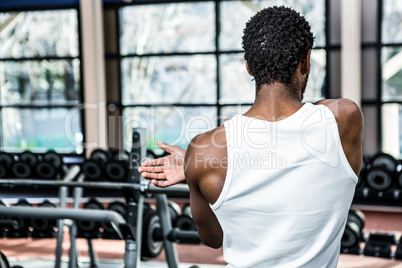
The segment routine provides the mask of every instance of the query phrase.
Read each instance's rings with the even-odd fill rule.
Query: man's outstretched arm
[[[151,182],[156,186],[164,188],[178,183],[185,182],[184,169],[184,161],[186,150],[183,149],[176,145],[169,145],[159,141],[157,143],[159,147],[170,155],[164,157],[143,162],[141,167],[139,168],[139,172],[141,172],[143,177],[152,180]],[[224,122],[228,121],[230,119],[225,119]]]
[[[223,235],[221,227],[215,215],[211,209],[207,199],[209,195],[204,192],[210,193],[216,191],[213,184],[211,184],[207,181],[214,180],[214,173],[211,169],[210,162],[211,156],[209,152],[212,150],[205,147],[209,143],[205,141],[205,134],[201,134],[193,139],[188,148],[185,159],[185,175],[190,191],[190,201],[192,216],[197,227],[197,230],[202,241],[207,245],[213,248],[219,248],[222,244]]]

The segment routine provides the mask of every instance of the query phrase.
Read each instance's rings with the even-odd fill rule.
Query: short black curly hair
[[[290,8],[282,6],[275,6],[261,10],[251,18],[246,24],[244,31],[242,46],[245,52],[244,57],[255,80],[257,92],[264,83],[269,85],[275,82],[283,83],[286,87],[290,87],[299,63],[309,50],[313,47],[314,39],[309,23],[297,12]]]

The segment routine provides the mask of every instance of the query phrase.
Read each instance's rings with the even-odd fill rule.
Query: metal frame
[[[44,11],[71,10],[77,10],[78,43],[78,55],[74,57],[75,56],[60,56],[62,57],[54,56],[32,57],[10,58],[4,57],[0,57],[0,62],[5,62],[9,61],[20,62],[38,61],[47,60],[71,60],[78,59],[80,62],[80,78],[79,85],[80,89],[79,96],[80,100],[78,100],[76,104],[62,104],[64,105],[56,104],[10,104],[2,104],[0,101],[0,123],[2,120],[2,116],[1,112],[3,108],[36,109],[53,109],[65,108],[70,109],[74,107],[79,104],[84,102],[83,95],[84,97],[83,90],[84,92],[83,81],[84,78],[83,75],[82,46],[80,11],[78,3],[77,5],[63,5],[59,6],[37,7],[26,7],[4,8],[0,9],[0,13],[19,12]],[[81,128],[84,135],[85,132],[85,120],[83,112],[79,110],[81,123]],[[65,153],[62,155],[70,156],[85,155],[85,148],[82,154],[72,153]],[[3,132],[1,123],[0,128],[1,132],[0,135],[2,138]],[[0,146],[3,146],[1,138],[0,143]],[[84,143],[85,141],[85,134],[84,136]]]
[[[40,208],[0,207],[0,215],[34,218],[39,216],[46,219],[59,219],[57,224],[58,228],[57,239],[55,267],[59,268],[61,264],[64,219],[110,222],[121,239],[124,239],[126,243],[125,247],[124,262],[126,268],[132,268],[139,267],[141,260],[141,254],[143,226],[144,198],[150,193],[154,193],[157,204],[157,209],[161,222],[162,239],[164,244],[167,262],[170,268],[178,268],[177,252],[173,242],[168,239],[171,228],[166,192],[190,193],[187,185],[178,185],[167,188],[159,188],[151,184],[149,180],[142,178],[136,167],[146,155],[146,149],[142,142],[147,136],[146,129],[133,128],[133,142],[131,154],[138,156],[130,160],[131,167],[126,183],[100,182],[84,182],[85,175],[80,173],[79,165],[70,167],[63,180],[49,180],[17,179],[13,178],[5,179],[0,179],[0,187],[31,186],[29,187],[47,186],[59,188],[60,208]],[[83,188],[108,189],[119,189],[123,192],[127,205],[127,221],[121,215],[114,211],[84,210],[79,209],[82,199]],[[69,268],[77,267],[78,255],[76,248],[77,227],[74,221],[70,228]],[[91,263],[91,267],[96,267],[96,255],[93,249],[91,239],[87,239]],[[65,209],[68,188],[73,188],[73,209]],[[77,180],[73,181],[77,176]]]
[[[149,183],[120,183],[96,182],[90,183],[82,181],[83,175],[80,175],[78,181],[71,181],[80,170],[74,170],[67,175],[65,179],[61,181],[42,180],[44,181],[32,180],[6,179],[0,179],[0,186],[5,187],[26,186],[46,186],[59,187],[60,191],[60,208],[56,209],[52,208],[12,207],[0,207],[0,215],[4,215],[18,217],[37,217],[39,214],[41,218],[50,219],[58,219],[58,226],[55,267],[57,268],[61,267],[62,244],[63,238],[63,219],[83,220],[111,222],[122,239],[126,242],[124,258],[124,263],[126,268],[132,268],[139,267],[141,259],[142,224],[144,204],[144,196],[152,192],[156,200],[157,207],[157,211],[161,221],[161,228],[167,263],[169,268],[177,268],[179,262],[176,248],[174,244],[168,237],[171,231],[173,230],[171,226],[166,193],[178,192],[188,194],[189,190],[187,185],[178,185],[166,188],[159,188]],[[131,218],[128,214],[127,223],[118,212],[101,210],[79,209],[83,188],[110,188],[127,190],[136,196],[137,216]],[[78,258],[75,243],[77,233],[75,224],[73,223],[70,230],[69,268],[76,268]],[[135,237],[128,238],[123,236],[119,227],[122,224],[128,224],[133,226],[135,222]],[[74,187],[74,209],[69,209],[65,208],[65,198],[69,187]],[[96,267],[96,257],[92,247],[91,240],[88,240],[88,244],[92,267]],[[128,201],[128,208],[130,204]]]
[[[220,68],[221,70],[220,56],[228,54],[238,54],[243,53],[243,50],[219,50],[219,44],[220,22],[221,21],[220,12],[220,4],[224,0],[211,0],[215,5],[215,31],[216,35],[215,42],[215,50],[211,51],[187,52],[153,53],[120,55],[120,36],[121,32],[120,25],[120,9],[128,6],[157,4],[170,3],[180,3],[203,2],[198,0],[192,1],[191,0],[173,1],[154,0],[152,1],[137,1],[129,3],[112,3],[104,4],[104,9],[113,9],[116,11],[117,42],[117,53],[108,53],[105,55],[106,59],[114,59],[119,61],[118,72],[118,79],[119,86],[120,102],[110,102],[107,104],[114,104],[117,108],[118,106],[121,116],[125,108],[136,107],[213,107],[217,108],[217,120],[216,124],[217,126],[221,124],[221,109],[224,107],[231,107],[239,105],[238,103],[219,103],[221,86],[220,79],[221,79]],[[121,64],[121,60],[125,58],[138,57],[169,56],[190,56],[192,55],[215,55],[216,61],[216,101],[213,103],[194,103],[190,104],[186,103],[170,103],[148,104],[122,104],[122,92],[123,90],[121,80],[122,75]],[[339,50],[340,46],[334,46],[329,44],[329,14],[329,0],[322,0],[324,1],[326,21],[325,22],[325,35],[326,41],[325,46],[319,47],[314,47],[314,49],[324,49],[326,52],[326,70],[325,87],[322,88],[322,94],[325,98],[330,96],[330,50]],[[245,106],[251,105],[254,103],[241,103],[240,105]]]

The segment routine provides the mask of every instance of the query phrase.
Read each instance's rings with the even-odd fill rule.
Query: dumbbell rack
[[[135,268],[140,267],[143,226],[144,200],[146,196],[155,198],[157,211],[160,221],[160,229],[157,235],[163,243],[167,263],[170,268],[178,268],[178,257],[174,242],[184,239],[200,242],[198,235],[194,233],[182,232],[172,229],[168,208],[167,193],[182,194],[188,194],[188,185],[177,185],[166,188],[157,188],[141,177],[137,168],[131,168],[127,183],[97,182],[84,182],[84,175],[80,173],[80,168],[72,165],[62,180],[6,179],[0,179],[0,186],[12,188],[21,186],[36,187],[54,187],[59,189],[59,196],[60,204],[59,208],[19,207],[0,207],[0,216],[33,218],[38,217],[49,220],[58,220],[58,226],[55,263],[55,268],[60,268],[61,264],[64,219],[73,220],[70,229],[69,268],[77,268],[77,251],[75,241],[77,237],[77,227],[74,221],[90,221],[107,222],[111,224],[121,239],[125,240],[124,268]],[[79,209],[84,189],[113,189],[122,190],[127,203],[127,217],[126,221],[118,212],[89,209]],[[133,153],[137,155],[135,167],[139,166],[140,160],[145,154],[145,146],[140,146],[141,137],[145,136],[144,131],[140,129],[133,129]],[[97,267],[96,259],[91,240],[88,238],[88,245],[91,262],[91,267]],[[73,189],[73,209],[66,208],[68,189]]]
[[[371,157],[364,156],[361,170],[356,188],[353,204],[360,206],[365,206],[368,208],[372,208],[379,209],[383,211],[394,211],[399,208],[399,211],[402,211],[401,203],[402,199],[402,165],[401,161],[386,153],[380,152]]]
[[[58,219],[87,220],[109,222],[114,226],[117,232],[126,242],[124,263],[126,268],[139,267],[141,253],[142,219],[144,205],[144,196],[153,193],[156,200],[157,210],[161,223],[161,229],[164,240],[164,248],[166,253],[166,257],[169,267],[178,267],[178,262],[177,253],[174,244],[166,237],[171,233],[172,229],[168,212],[167,198],[166,193],[188,193],[188,187],[185,185],[178,185],[163,189],[147,184],[115,183],[102,182],[94,183],[81,182],[82,175],[78,176],[78,181],[70,181],[69,179],[73,177],[74,167],[63,181],[18,180],[12,179],[0,179],[0,185],[4,187],[28,186],[48,186],[59,187],[60,191],[60,208],[56,209],[42,208],[0,207],[0,215],[12,217],[34,217],[40,215],[45,219]],[[134,219],[127,218],[127,223],[118,213],[110,211],[88,210],[82,210],[78,209],[83,188],[92,188],[123,189],[128,197],[128,211],[136,207],[138,216]],[[70,260],[69,267],[76,267],[76,249],[75,245],[76,231],[76,225],[72,224],[70,232],[71,244],[69,254]],[[60,263],[62,251],[61,245],[63,241],[63,223],[59,220],[58,227],[56,254],[56,268],[60,268]],[[74,188],[74,200],[73,209],[66,209],[65,207],[68,188]],[[89,244],[92,264],[96,263]],[[132,227],[137,225],[137,229]]]

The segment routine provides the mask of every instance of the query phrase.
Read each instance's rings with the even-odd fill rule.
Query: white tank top
[[[228,160],[227,176],[221,193],[217,201],[211,206],[219,221],[223,231],[223,246],[224,260],[228,263],[228,267],[281,267],[289,268],[300,267],[336,267],[340,251],[340,243],[344,230],[348,212],[353,198],[357,177],[350,166],[342,148],[337,125],[333,113],[325,106],[306,103],[297,112],[282,120],[273,122],[237,115],[230,120],[224,123],[226,133]]]

